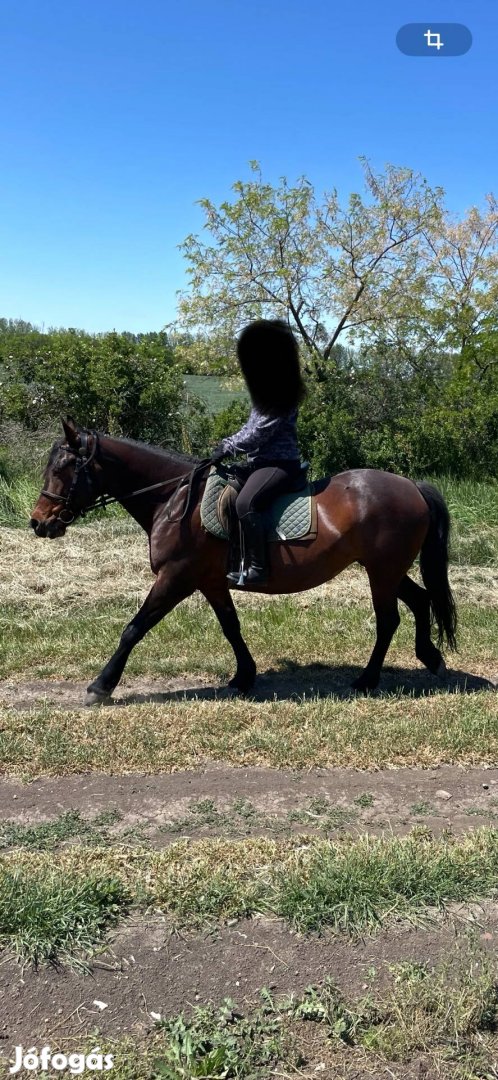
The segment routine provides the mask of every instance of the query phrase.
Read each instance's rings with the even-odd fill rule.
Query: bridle
[[[182,486],[187,485],[187,495],[183,512],[179,518],[171,519],[168,512],[168,520],[179,522],[183,521],[189,511],[194,481],[211,463],[211,459],[203,459],[190,472],[168,480],[160,481],[151,485],[117,496],[101,495],[87,506],[77,508],[72,505],[80,479],[84,479],[85,485],[89,491],[90,498],[94,499],[94,484],[88,468],[99,453],[99,436],[96,431],[79,432],[80,445],[77,449],[64,444],[59,448],[75,456],[75,467],[69,490],[67,495],[58,495],[45,489],[41,490],[41,495],[58,503],[64,503],[63,509],[56,515],[56,519],[66,526],[72,524],[77,518],[97,509],[104,509],[109,505],[120,502],[163,488],[176,486],[168,502],[173,501],[176,494]],[[90,450],[90,435],[94,441]]]

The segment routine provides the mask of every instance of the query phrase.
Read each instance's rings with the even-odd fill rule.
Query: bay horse
[[[179,603],[199,589],[210,604],[236,657],[236,674],[228,685],[248,694],[256,678],[256,664],[244,640],[226,577],[228,544],[207,532],[200,521],[200,502],[210,463],[141,443],[82,429],[71,419],[63,421],[64,435],[53,445],[44,474],[44,487],[32,512],[31,525],[38,537],[60,538],[72,522],[101,501],[118,501],[149,536],[150,564],[156,579],[140,610],[123,631],[117,650],[88,688],[86,703],[95,705],[110,698],[121,677],[132,648]],[[300,592],[329,581],[355,561],[367,571],[376,619],[376,641],[367,666],[352,686],[365,693],[377,687],[385,656],[399,622],[398,600],[403,600],[415,617],[415,654],[434,675],[443,678],[446,670],[440,647],[456,648],[456,610],[447,575],[449,514],[441,493],[432,486],[379,470],[353,469],[320,481],[317,487],[317,538],[270,544],[268,583],[257,591],[272,594]],[[418,553],[424,589],[407,575]],[[437,625],[439,649],[431,642],[431,623]]]

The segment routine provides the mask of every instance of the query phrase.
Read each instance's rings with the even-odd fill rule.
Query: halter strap
[[[81,444],[78,449],[65,445],[60,448],[74,455],[76,459],[74,472],[69,490],[67,495],[57,495],[43,488],[41,495],[58,502],[64,503],[64,508],[56,517],[64,524],[69,525],[79,516],[83,517],[88,513],[97,509],[104,509],[109,505],[124,501],[163,488],[176,485],[175,490],[170,498],[171,502],[180,488],[186,484],[188,488],[183,512],[180,517],[174,520],[179,523],[185,518],[190,507],[194,479],[211,464],[211,459],[203,459],[190,472],[177,477],[155,483],[118,496],[110,496],[103,494],[94,502],[73,512],[71,508],[71,501],[74,496],[81,472],[89,467],[96,455],[99,444],[99,437],[97,432],[80,432]],[[88,455],[89,435],[93,436],[93,447]],[[90,476],[86,473],[87,483],[92,484]]]

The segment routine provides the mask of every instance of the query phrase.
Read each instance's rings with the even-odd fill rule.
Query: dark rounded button
[[[469,29],[463,24],[455,23],[425,22],[427,23],[409,23],[401,27],[396,36],[396,43],[401,52],[410,56],[435,56],[440,57],[447,56],[459,56],[468,52],[472,44],[472,35]]]

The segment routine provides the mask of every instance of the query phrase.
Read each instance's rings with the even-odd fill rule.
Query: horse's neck
[[[148,531],[152,521],[155,506],[154,493],[126,500],[126,496],[142,488],[163,481],[173,480],[188,471],[188,466],[182,468],[182,464],[177,460],[146,446],[141,446],[108,436],[101,436],[100,441],[100,449],[99,462],[101,470],[103,492],[123,502],[128,512]],[[163,498],[168,489],[158,489],[158,496]]]
[[[177,460],[169,458],[167,454],[159,451],[152,447],[143,446],[108,436],[100,437],[100,462],[105,478],[115,489],[123,492],[130,489],[129,481],[132,477],[139,482],[143,480],[144,484],[149,480],[169,479],[188,471],[187,466],[183,469]]]

